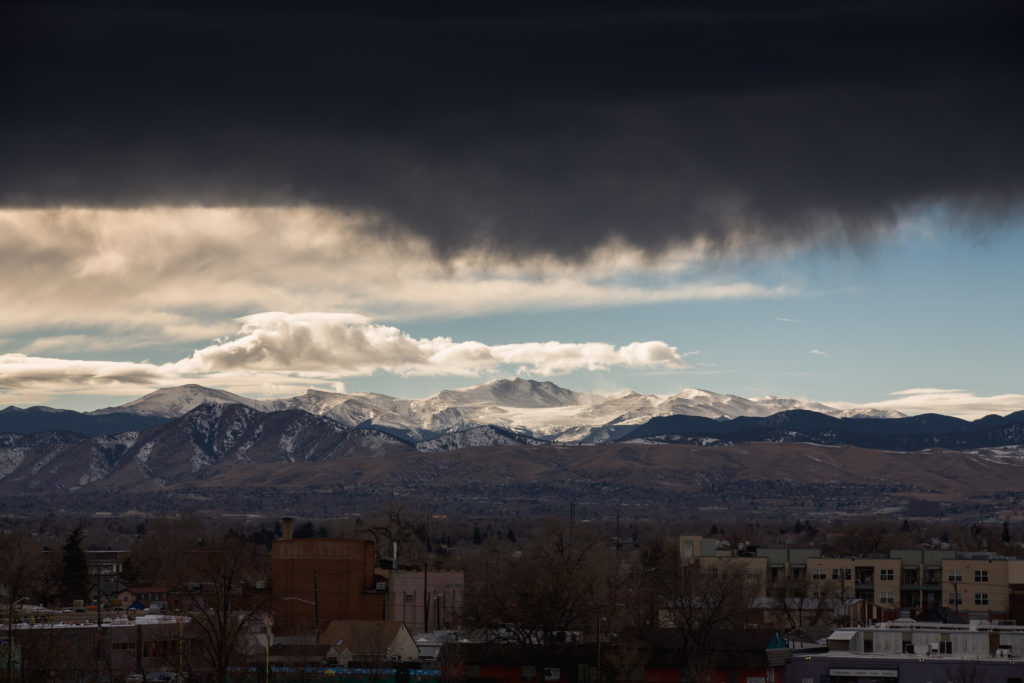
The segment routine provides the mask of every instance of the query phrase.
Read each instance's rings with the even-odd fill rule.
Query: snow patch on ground
[[[0,452],[0,480],[4,479],[21,465],[28,449],[23,447],[7,448]]]
[[[148,463],[155,445],[155,442],[148,442],[142,446],[136,454],[135,458],[139,463],[144,464]]]
[[[88,470],[78,479],[78,486],[85,486],[106,477],[110,473],[110,468],[100,454],[96,454],[90,462]]]
[[[212,459],[196,445],[194,443],[192,449],[193,453],[190,462],[192,473],[196,473],[207,467],[213,463]]]

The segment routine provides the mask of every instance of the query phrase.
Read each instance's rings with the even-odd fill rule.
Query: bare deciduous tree
[[[598,536],[577,534],[571,538],[565,529],[550,527],[544,534],[524,545],[522,552],[503,556],[490,552],[476,569],[474,578],[467,587],[465,620],[470,624],[495,629],[496,637],[519,649],[526,660],[534,662],[538,680],[542,677],[546,658],[574,633],[596,631],[600,618],[608,612],[614,581],[609,575],[614,573],[613,553],[600,543]]]
[[[6,609],[7,643],[4,665],[7,679],[11,680],[13,659],[13,629],[16,606],[30,599],[39,587],[43,566],[42,551],[27,534],[21,531],[13,531],[0,535],[0,599]]]
[[[195,654],[204,666],[212,671],[216,681],[227,681],[230,666],[244,665],[250,644],[249,637],[252,625],[262,619],[260,613],[269,598],[269,591],[253,591],[254,587],[264,580],[265,572],[253,546],[233,534],[220,539],[207,542],[202,549],[193,554],[194,563],[189,575],[190,579],[182,582],[189,601],[188,613],[190,620],[187,628]]]
[[[713,665],[718,656],[722,632],[742,629],[748,620],[751,601],[756,594],[756,579],[748,576],[746,567],[724,564],[720,566],[704,567],[690,566],[681,568],[669,592],[662,613],[662,623],[671,630],[673,644],[682,657],[684,668],[691,680],[697,680],[706,669]]]
[[[774,610],[779,622],[775,625],[788,631],[793,631],[816,625],[829,623],[834,617],[834,605],[839,586],[831,582],[811,581],[806,576],[792,577],[770,585],[768,589],[768,596],[776,601]]]

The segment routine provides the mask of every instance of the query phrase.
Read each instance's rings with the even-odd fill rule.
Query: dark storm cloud
[[[199,6],[195,11],[136,3],[96,5],[28,3],[3,10],[3,109],[0,113],[0,200],[7,205],[314,202],[379,213],[383,221],[423,233],[444,249],[484,240],[513,252],[548,250],[570,254],[617,233],[648,249],[701,236],[725,245],[738,235],[773,244],[826,238],[858,241],[890,226],[898,210],[929,199],[994,213],[1016,205],[1024,188],[1022,11],[1016,3],[944,3],[771,3],[511,5],[494,13],[493,3],[439,8],[429,4],[288,8],[281,5]]]

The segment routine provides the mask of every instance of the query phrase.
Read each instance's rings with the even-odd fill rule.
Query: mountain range
[[[495,427],[524,437],[560,443],[594,443],[608,441],[656,417],[686,415],[722,420],[738,417],[765,417],[787,410],[808,410],[836,417],[902,417],[899,412],[870,410],[846,411],[820,403],[771,396],[750,399],[692,388],[668,397],[627,391],[607,395],[576,392],[552,383],[521,379],[502,379],[463,389],[446,390],[425,399],[404,399],[373,393],[342,394],[313,390],[292,398],[261,400],[196,385],[160,389],[127,404],[84,413],[40,407],[25,409],[11,407],[0,412],[0,432],[26,433],[65,430],[88,434],[113,434],[126,429],[137,429],[182,416],[201,404],[239,404],[261,412],[300,410],[330,419],[346,427],[371,427],[415,443],[482,426]]]
[[[704,496],[736,486],[757,487],[760,506],[770,499],[787,506],[801,496],[816,501],[823,487],[857,491],[866,500],[909,490],[931,495],[954,489],[973,493],[1018,489],[1024,458],[1024,412],[969,421],[938,415],[849,414],[821,405],[779,398],[746,399],[693,389],[667,398],[626,392],[609,396],[576,393],[551,383],[521,380],[502,380],[413,401],[374,394],[348,395],[314,391],[289,399],[259,400],[193,385],[159,390],[130,403],[87,413],[40,408],[0,410],[0,493],[2,506],[52,504],[54,493],[87,509],[111,504],[145,506],[158,494],[178,496],[177,504],[220,496],[222,510],[281,491],[282,506],[297,505],[296,491],[319,492],[313,507],[370,505],[388,496],[409,495],[436,505],[467,499],[479,507],[502,499],[521,506],[570,495],[599,502],[613,495],[656,507],[661,515],[680,503],[677,496]],[[800,494],[794,486],[810,487]]]
[[[201,407],[241,407],[272,422],[293,413],[314,417],[332,428],[360,430],[369,438],[390,437],[392,442],[408,445],[424,452],[480,446],[536,445],[544,444],[583,445],[621,441],[702,445],[754,442],[798,442],[910,451],[936,447],[958,450],[1024,445],[1024,411],[1002,416],[992,415],[973,421],[935,414],[909,416],[881,410],[843,411],[819,403],[772,397],[750,399],[693,389],[668,397],[627,392],[605,395],[575,392],[549,382],[516,379],[499,380],[463,389],[443,391],[424,400],[402,399],[374,393],[346,394],[310,390],[304,394],[286,399],[259,400],[197,385],[161,389],[126,404],[85,413],[38,406],[26,409],[11,406],[0,412],[0,434],[76,433],[87,437],[144,431],[179,420]]]

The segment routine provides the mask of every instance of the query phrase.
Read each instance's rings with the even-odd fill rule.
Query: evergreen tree
[[[1008,524],[1008,520],[1004,520],[1002,535],[1002,539],[1003,543],[1009,543],[1011,539],[1010,531]]]
[[[88,568],[86,556],[82,546],[85,534],[79,525],[68,537],[63,547],[61,590],[62,600],[66,603],[78,599],[85,599],[88,588]]]
[[[129,586],[137,586],[143,580],[143,566],[131,557],[129,557],[124,560],[120,574],[120,578]]]
[[[482,535],[479,527],[474,527],[472,542],[477,545],[482,544]]]
[[[293,536],[294,539],[307,539],[316,537],[317,533],[316,526],[310,521],[308,521],[294,529]]]

